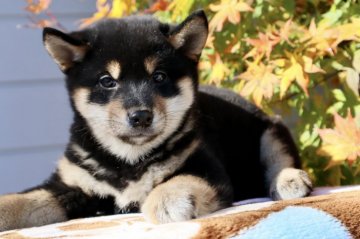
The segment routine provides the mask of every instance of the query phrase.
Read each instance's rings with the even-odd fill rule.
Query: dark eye
[[[165,73],[161,71],[157,71],[153,73],[152,78],[155,83],[160,83],[164,82],[167,78],[167,77],[166,73]]]
[[[112,77],[108,75],[105,75],[100,77],[99,82],[100,86],[107,89],[113,88],[117,86],[117,81],[115,81]]]

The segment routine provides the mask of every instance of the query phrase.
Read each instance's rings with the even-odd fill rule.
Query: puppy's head
[[[135,16],[114,20],[105,20],[84,30],[67,34],[51,28],[44,28],[43,39],[45,47],[51,56],[67,76],[67,84],[72,104],[76,113],[85,119],[99,143],[116,155],[134,160],[158,145],[178,128],[187,111],[192,107],[197,86],[197,63],[207,38],[208,29],[206,16],[201,10],[189,16],[186,20],[178,25],[170,25],[162,23],[149,16]]]

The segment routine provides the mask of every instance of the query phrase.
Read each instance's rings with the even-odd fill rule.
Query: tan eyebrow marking
[[[110,61],[106,66],[106,69],[109,73],[113,79],[118,79],[120,75],[121,71],[121,66],[119,62],[114,60]]]
[[[152,74],[156,68],[156,64],[158,63],[158,59],[154,56],[150,56],[150,57],[145,58],[144,63],[145,68],[148,73],[148,74]]]

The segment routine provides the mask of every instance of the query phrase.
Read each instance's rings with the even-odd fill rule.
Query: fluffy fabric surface
[[[0,237],[5,239],[12,238],[127,238],[221,238],[248,239],[253,238],[262,239],[279,238],[284,239],[288,238],[295,239],[305,238],[309,239],[328,238],[340,239],[347,238],[360,238],[360,187],[324,188],[315,190],[314,195],[327,193],[325,195],[315,196],[299,199],[274,202],[266,199],[256,199],[239,202],[235,206],[217,212],[202,218],[186,222],[157,225],[150,224],[144,220],[141,214],[128,214],[93,218],[81,219],[35,228],[16,230],[0,233]]]

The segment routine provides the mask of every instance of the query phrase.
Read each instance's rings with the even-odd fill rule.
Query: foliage
[[[360,183],[360,110],[359,87],[360,57],[360,4],[355,0],[309,0],[305,1],[277,0],[175,0],[171,2],[166,0],[149,1],[117,0],[97,0],[97,11],[92,17],[81,20],[81,27],[85,26],[105,17],[120,17],[134,13],[152,13],[164,21],[181,21],[193,10],[201,8],[205,10],[209,18],[210,34],[200,62],[201,78],[203,83],[230,88],[252,101],[271,115],[280,114],[291,128],[300,150],[304,166],[319,185],[334,185]],[[49,0],[38,0],[36,4],[32,0],[28,0],[29,5],[27,9],[33,15],[43,11],[48,11]],[[54,21],[40,22],[41,27],[47,24],[54,25]]]

